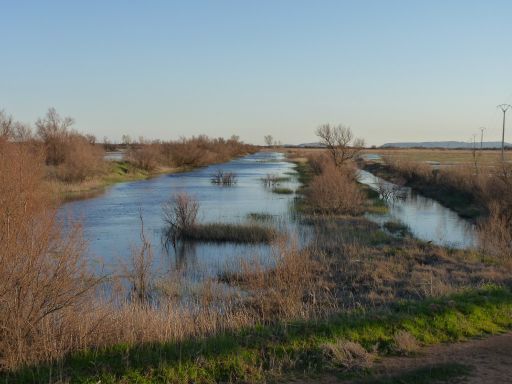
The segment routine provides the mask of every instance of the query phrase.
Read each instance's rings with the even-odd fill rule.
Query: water
[[[271,225],[294,234],[301,241],[306,242],[308,237],[307,228],[297,224],[291,218],[290,206],[295,195],[279,195],[266,188],[261,180],[268,174],[283,176],[293,172],[293,165],[285,160],[284,155],[279,153],[258,153],[223,164],[210,166],[185,173],[165,175],[148,180],[115,184],[105,193],[94,198],[66,203],[61,209],[60,215],[82,218],[84,235],[89,244],[88,257],[97,269],[104,272],[118,271],[120,265],[128,265],[133,247],[140,246],[140,225],[139,212],[142,212],[146,237],[151,241],[154,254],[154,269],[162,274],[177,270],[193,280],[213,275],[227,269],[236,269],[240,259],[255,256],[264,257],[270,253],[270,247],[265,245],[247,245],[200,243],[186,243],[168,251],[162,244],[164,224],[161,205],[176,192],[187,192],[200,203],[199,222],[228,222],[233,223],[248,222],[248,213],[262,213],[272,215]],[[433,200],[419,195],[406,188],[404,201],[387,201],[389,212],[383,215],[367,215],[368,219],[382,224],[390,219],[407,224],[415,237],[441,245],[460,248],[468,248],[476,245],[476,235],[473,226],[453,212]],[[218,168],[238,175],[238,183],[230,188],[211,184],[211,176]],[[368,172],[360,171],[360,181],[377,190],[380,182],[394,188],[393,184],[384,182]],[[293,175],[290,180],[279,185],[296,190],[299,184]]]
[[[88,257],[107,273],[122,264],[128,263],[133,247],[140,245],[140,227],[139,211],[142,212],[146,236],[152,243],[155,268],[162,273],[172,270],[178,269],[193,277],[206,273],[211,274],[237,263],[240,258],[263,253],[269,251],[268,246],[254,245],[216,244],[208,243],[184,244],[175,251],[171,248],[168,252],[162,244],[162,234],[164,227],[161,205],[177,192],[186,192],[195,198],[200,204],[198,219],[202,222],[228,222],[233,223],[246,222],[249,213],[264,213],[273,215],[272,224],[292,230],[293,221],[289,219],[290,211],[289,206],[293,200],[294,195],[277,195],[265,187],[261,179],[269,173],[284,176],[293,171],[293,164],[285,161],[283,153],[258,153],[223,164],[214,165],[189,172],[161,176],[148,180],[116,184],[105,193],[95,198],[67,203],[61,208],[61,214],[81,218],[83,222],[84,234],[89,244]],[[238,178],[236,185],[229,187],[218,186],[211,183],[211,176],[218,169],[235,173]],[[290,181],[282,182],[280,186],[295,190],[299,184],[292,176]]]
[[[366,171],[360,170],[359,175],[359,181],[377,191],[382,188],[396,192],[401,195],[403,199],[385,199],[389,212],[383,215],[367,214],[368,219],[381,224],[391,220],[398,221],[407,225],[414,236],[422,240],[429,241],[442,246],[464,249],[478,246],[476,231],[473,224],[462,218],[455,212],[443,206],[434,200],[420,195],[405,187],[400,188],[389,182],[385,181]]]

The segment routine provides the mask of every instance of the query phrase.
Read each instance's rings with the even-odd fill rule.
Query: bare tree
[[[73,125],[74,121],[71,117],[62,118],[54,108],[49,108],[45,118],[39,118],[36,122],[37,134],[45,143],[47,155],[46,160],[47,164],[52,165],[58,165],[64,162],[65,158],[65,154],[63,142],[69,134],[69,128]]]
[[[274,145],[274,139],[272,135],[265,135],[264,138],[265,144],[270,147]]]
[[[11,138],[13,134],[13,130],[14,122],[12,116],[8,115],[2,110],[0,110],[0,139],[6,139],[6,140]]]
[[[14,141],[19,142],[24,142],[28,141],[33,138],[32,131],[30,126],[26,124],[18,122],[17,121],[14,125],[14,130],[13,135]]]
[[[94,145],[96,144],[97,139],[95,135],[90,134],[86,134],[85,137],[89,143],[89,144]]]
[[[340,166],[348,160],[352,160],[359,154],[364,147],[365,144],[363,139],[354,138],[351,128],[340,124],[336,126],[328,124],[324,124],[317,128],[316,135],[321,139],[321,143],[325,145],[329,152],[336,166]]]
[[[69,129],[74,123],[74,119],[70,117],[62,118],[58,113],[54,107],[48,109],[46,116],[44,118],[40,118],[36,121],[37,133],[45,142],[49,139],[67,134]]]
[[[126,146],[130,146],[132,142],[132,141],[131,137],[127,134],[123,134],[122,137],[122,144]]]

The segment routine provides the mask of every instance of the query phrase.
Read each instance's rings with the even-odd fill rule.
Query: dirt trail
[[[442,364],[455,363],[471,367],[471,372],[469,376],[463,379],[448,380],[449,383],[463,383],[467,384],[488,383],[493,384],[512,383],[512,332],[500,335],[492,336],[481,339],[474,339],[466,342],[437,345],[425,348],[417,355],[412,357],[387,357],[376,363],[374,380],[400,376],[409,372],[423,368],[428,368]],[[330,376],[307,381],[303,383],[342,384],[352,383],[351,381],[339,380]]]
[[[424,349],[420,355],[415,357],[398,357],[386,358],[378,365],[378,369],[385,374],[391,375],[401,372],[443,363],[456,363],[471,366],[473,369],[471,375],[461,382],[468,383],[512,383],[512,333],[508,333],[501,335],[493,336],[482,339],[477,339],[461,343],[437,345]]]

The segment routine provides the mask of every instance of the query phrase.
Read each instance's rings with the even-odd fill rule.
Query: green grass
[[[376,348],[382,356],[392,352],[393,336],[397,330],[407,330],[423,344],[459,341],[471,337],[503,332],[512,326],[512,294],[510,289],[490,286],[433,300],[398,303],[387,309],[364,312],[341,313],[326,320],[259,326],[232,333],[228,333],[176,343],[135,345],[118,345],[107,349],[86,351],[69,357],[61,363],[51,366],[30,367],[0,378],[3,382],[32,383],[35,377],[41,382],[49,382],[51,375],[61,375],[70,382],[85,383],[182,383],[251,382],[266,380],[282,372],[301,374],[310,374],[329,371],[333,366],[321,349],[323,344],[340,340],[353,340],[368,349]],[[447,372],[454,372],[453,367],[441,373],[446,377]]]
[[[293,194],[294,192],[293,190],[289,188],[280,187],[276,187],[272,189],[272,192],[278,194]]]
[[[277,232],[272,228],[252,223],[248,224],[209,223],[204,224],[199,224],[189,229],[185,230],[180,233],[180,238],[184,240],[206,242],[215,242],[254,243],[269,243],[276,238]]]

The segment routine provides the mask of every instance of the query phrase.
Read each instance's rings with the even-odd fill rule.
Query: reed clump
[[[262,225],[255,223],[197,223],[197,217],[200,206],[196,199],[185,193],[180,193],[175,195],[167,202],[162,206],[163,214],[166,225],[165,233],[167,238],[175,247],[178,240],[179,241],[212,242],[222,243],[223,242],[246,243],[270,243],[279,236],[277,231],[271,227]]]
[[[206,223],[202,224],[198,224],[181,232],[180,239],[189,241],[212,242],[222,243],[222,242],[245,243],[269,243],[276,239],[278,235],[277,231],[270,227],[259,225],[254,223],[242,224],[220,223]]]

